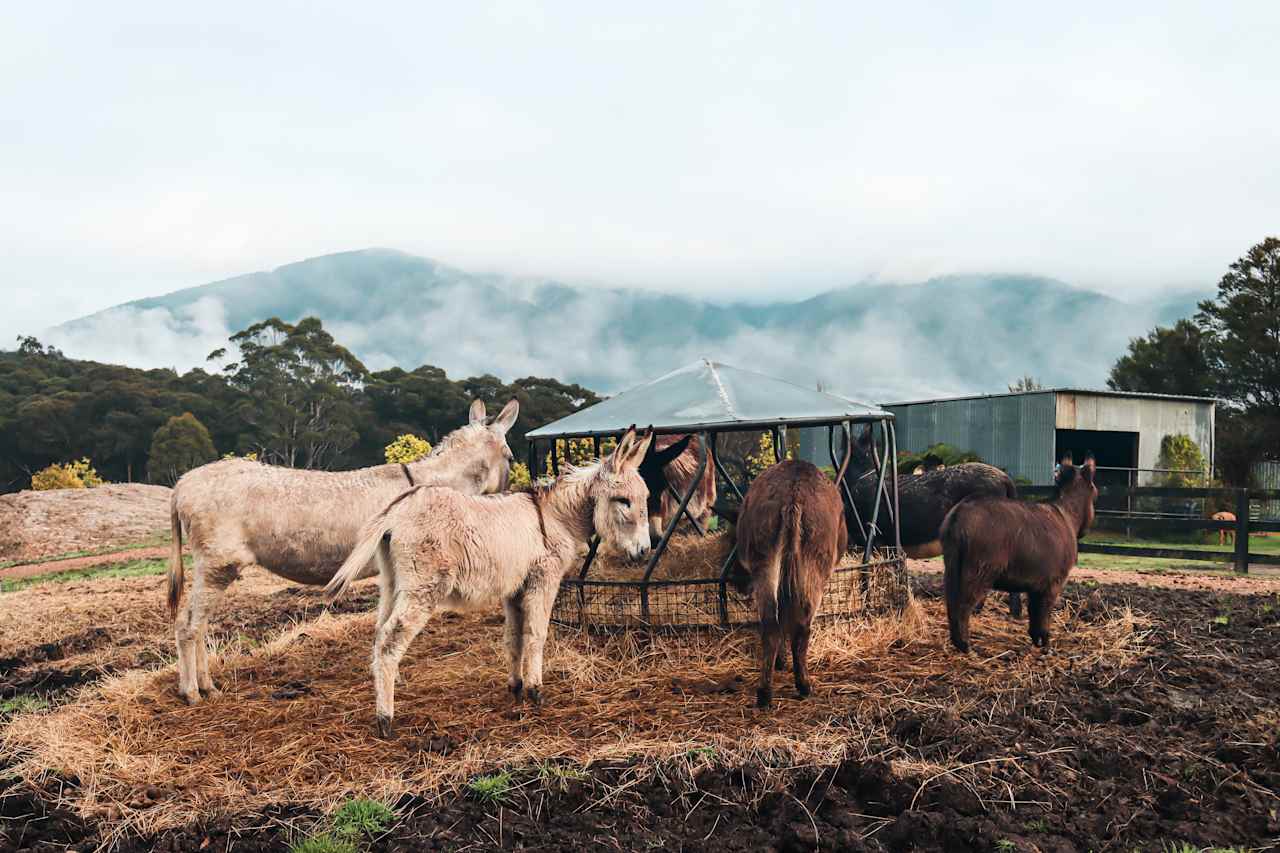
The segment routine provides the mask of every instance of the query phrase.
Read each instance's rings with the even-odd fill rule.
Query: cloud
[[[206,356],[214,350],[226,346],[232,331],[227,327],[225,305],[215,297],[207,296],[175,309],[163,308],[140,309],[132,307],[116,307],[69,324],[46,330],[41,341],[58,347],[69,357],[148,368],[172,368],[182,371],[195,367],[206,367]]]

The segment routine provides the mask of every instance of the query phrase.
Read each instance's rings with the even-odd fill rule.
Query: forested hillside
[[[345,468],[382,463],[384,445],[406,431],[434,441],[466,420],[470,399],[481,398],[493,408],[513,397],[521,402],[520,420],[507,438],[519,459],[524,452],[524,432],[598,400],[590,390],[546,378],[527,377],[508,382],[489,374],[454,380],[432,365],[372,372],[332,339],[317,320],[309,318],[293,325],[271,319],[236,334],[207,370],[141,369],[69,358],[32,338],[21,338],[17,350],[0,352],[0,492],[28,487],[32,473],[52,463],[87,457],[107,481],[166,481],[170,476],[149,466],[155,432],[174,418],[189,412],[208,432],[216,455],[253,453],[265,461],[306,467]]]

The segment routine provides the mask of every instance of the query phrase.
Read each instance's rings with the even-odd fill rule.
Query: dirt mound
[[[125,545],[154,539],[168,532],[171,488],[142,484],[108,484],[92,489],[70,489],[22,492],[0,496],[0,561],[24,561],[73,552]]]

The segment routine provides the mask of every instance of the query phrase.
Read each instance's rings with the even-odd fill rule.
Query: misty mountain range
[[[611,394],[703,356],[866,400],[881,402],[964,393],[997,392],[1027,373],[1049,386],[1100,386],[1130,338],[1193,313],[1200,294],[1182,294],[1131,304],[1045,278],[1019,275],[948,276],[910,285],[861,284],[829,291],[801,301],[766,304],[713,302],[693,297],[634,290],[593,288],[467,272],[395,250],[370,249],[329,255],[129,303],[57,326],[42,337],[72,356],[146,367],[199,365],[234,332],[271,315],[290,321],[312,314],[372,369],[433,363],[455,377],[491,373],[508,380],[527,375],[551,376]]]

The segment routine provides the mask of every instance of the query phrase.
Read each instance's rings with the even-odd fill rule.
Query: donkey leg
[[[192,625],[195,634],[194,645],[196,668],[196,678],[200,691],[206,696],[211,698],[220,694],[211,677],[208,660],[208,642],[207,638],[209,614],[222,599],[228,587],[240,576],[240,565],[230,564],[211,568],[198,577],[193,584],[193,593],[199,584],[204,583],[203,595],[198,598],[193,594],[192,599],[193,604],[198,603],[192,614]]]
[[[394,711],[394,689],[399,673],[399,663],[408,647],[437,611],[440,598],[434,589],[419,588],[397,592],[386,619],[377,629],[373,646],[372,665],[375,693],[377,731],[381,737],[391,739]]]
[[[1034,647],[1048,648],[1049,643],[1048,621],[1050,616],[1051,606],[1046,592],[1028,592],[1027,598],[1029,617],[1029,633]]]
[[[1014,618],[1021,618],[1023,614],[1023,607],[1022,594],[1018,592],[1010,592],[1008,597],[1010,614]]]
[[[809,696],[812,690],[812,686],[807,667],[807,656],[811,633],[811,618],[795,622],[792,628],[791,645],[795,684],[798,693],[802,698]]]
[[[522,636],[523,649],[522,674],[526,698],[534,705],[542,705],[542,681],[544,648],[549,628],[550,615],[559,584],[546,578],[536,580],[531,578],[523,598],[524,618]]]
[[[504,602],[505,619],[504,624],[504,639],[508,657],[509,671],[508,688],[516,701],[521,700],[524,687],[522,675],[522,666],[524,650],[525,613],[521,597],[518,593]]]
[[[198,669],[195,638],[196,634],[193,625],[193,612],[199,605],[197,598],[204,595],[203,583],[199,582],[204,570],[197,561],[193,568],[191,588],[188,593],[185,604],[180,609],[175,620],[174,630],[177,656],[176,664],[178,687],[178,692],[188,704],[198,704],[201,700],[196,674]]]
[[[757,691],[757,707],[766,708],[771,705],[773,693],[772,683],[775,664],[782,638],[780,626],[776,619],[766,619],[762,618],[760,627],[761,653],[760,678]]]

